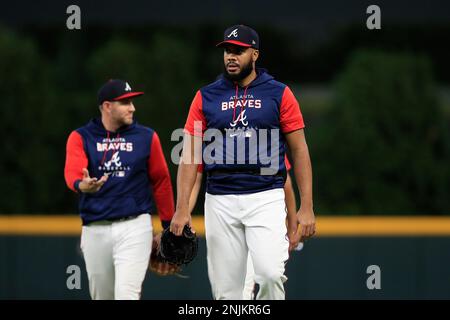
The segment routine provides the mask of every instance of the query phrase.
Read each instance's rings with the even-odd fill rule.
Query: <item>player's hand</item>
[[[316,230],[315,221],[315,216],[312,207],[308,207],[308,208],[301,206],[299,212],[298,210],[297,217],[298,221],[301,226],[301,232],[302,238],[307,239],[311,237],[315,234]]]
[[[94,193],[100,190],[100,189],[108,179],[108,175],[103,175],[99,181],[97,178],[91,178],[87,169],[83,167],[83,178],[78,187],[84,193]]]
[[[172,218],[170,226],[170,231],[176,235],[179,236],[183,233],[184,226],[188,224],[191,228],[193,233],[194,232],[195,232],[192,228],[191,216],[188,210],[184,210],[177,210]]]
[[[289,251],[291,251],[298,247],[301,235],[299,232],[298,227],[299,225],[297,217],[295,213],[291,215],[288,215],[287,220],[287,234],[289,242]]]
[[[160,233],[156,235],[153,238],[152,246],[152,250],[157,250],[159,248],[161,240],[162,233]]]
[[[289,246],[289,251],[291,251],[297,248],[300,241],[300,237],[301,237],[299,233],[298,233],[296,229],[295,231],[288,232]]]

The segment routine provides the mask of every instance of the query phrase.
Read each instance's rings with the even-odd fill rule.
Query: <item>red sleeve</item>
[[[198,165],[197,172],[199,173],[203,173],[203,163],[202,163]]]
[[[203,136],[203,134],[206,129],[206,120],[202,108],[202,96],[200,91],[197,92],[191,104],[187,120],[185,126],[184,130],[185,132],[195,136]]]
[[[284,133],[288,133],[305,127],[302,114],[301,113],[299,104],[296,99],[294,95],[288,86],[286,86],[282,97],[280,109],[280,119],[281,131]]]
[[[83,174],[82,169],[88,167],[88,159],[85,152],[83,145],[83,141],[81,136],[78,132],[74,131],[70,135],[67,142],[66,149],[66,157],[64,173],[65,180],[67,185],[72,191],[76,192],[75,183],[83,179]]]
[[[285,162],[286,170],[289,171],[291,170],[291,165],[288,159],[287,154],[285,154]]]
[[[150,156],[148,162],[148,174],[153,190],[153,194],[159,216],[161,220],[167,222],[171,220],[175,210],[173,191],[169,172],[158,135],[154,132],[151,145]]]

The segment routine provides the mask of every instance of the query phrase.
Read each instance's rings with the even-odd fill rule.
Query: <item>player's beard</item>
[[[132,115],[130,120],[130,118],[127,114],[126,116],[118,116],[118,117],[114,119],[114,121],[116,124],[118,128],[120,128],[131,125],[133,122],[133,117]]]
[[[122,119],[122,125],[125,126],[131,125],[133,122],[133,115],[131,115],[131,117],[127,115],[127,116],[124,117],[124,119]]]
[[[241,64],[241,71],[237,74],[229,74],[224,64],[224,76],[229,80],[233,82],[240,81],[244,79],[248,76],[250,75],[254,68],[253,69],[253,65],[252,61],[249,61],[248,64],[244,65]]]

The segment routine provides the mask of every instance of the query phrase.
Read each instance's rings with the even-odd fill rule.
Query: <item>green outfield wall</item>
[[[322,236],[307,242],[303,250],[292,254],[286,268],[286,274],[289,278],[286,284],[287,299],[450,299],[450,236],[370,236],[354,237],[338,236],[334,237]],[[79,236],[46,236],[0,235],[0,299],[89,299],[87,276],[79,245]],[[143,287],[143,299],[211,299],[206,262],[206,246],[204,238],[201,238],[198,258],[182,272],[187,277],[158,277],[148,272]],[[72,274],[67,274],[67,268],[72,265],[80,266],[80,289],[68,289],[67,280]],[[373,273],[367,274],[367,268],[373,264],[380,268],[380,289],[367,289],[367,280]]]

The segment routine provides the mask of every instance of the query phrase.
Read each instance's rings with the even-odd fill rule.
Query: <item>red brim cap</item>
[[[127,93],[113,99],[113,101],[117,101],[129,98],[140,96],[144,94],[144,92],[130,92],[128,93]]]
[[[233,40],[225,40],[227,41],[223,41],[217,44],[216,47],[219,47],[225,44],[232,44],[244,47],[251,47],[251,45],[249,44],[244,43],[239,41]]]

